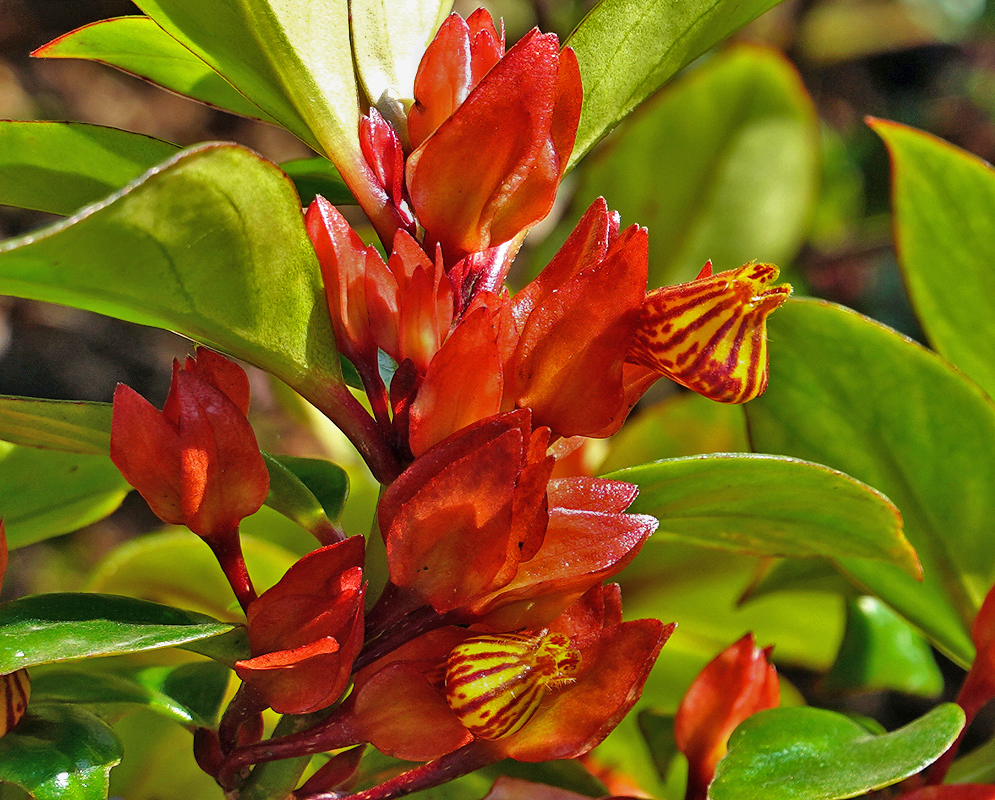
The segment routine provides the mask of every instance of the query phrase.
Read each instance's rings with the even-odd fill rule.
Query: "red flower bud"
[[[347,687],[353,662],[363,642],[363,600],[362,567],[364,559],[364,538],[357,536],[313,551],[297,562],[278,583],[249,605],[247,616],[252,658],[236,662],[235,669],[240,678],[258,690],[273,709],[284,714],[305,714],[324,708],[335,702]]]
[[[183,367],[176,360],[169,394],[161,413],[128,386],[118,385],[114,399],[110,456],[127,481],[140,492],[156,515],[169,524],[183,524],[206,539],[227,537],[236,531],[241,520],[259,509],[268,494],[269,476],[252,429],[246,418],[249,400],[248,380],[241,368],[209,349],[198,348],[196,359],[188,357]]]
[[[758,711],[777,706],[779,699],[779,683],[775,668],[768,662],[771,648],[761,649],[756,646],[752,634],[747,634],[720,654],[705,667],[689,688],[678,709],[675,720],[675,736],[678,749],[688,758],[689,766],[686,800],[704,800],[718,762],[726,752],[728,740],[734,729],[748,717]]]

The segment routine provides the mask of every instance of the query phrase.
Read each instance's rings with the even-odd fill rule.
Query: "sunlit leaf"
[[[967,667],[974,656],[968,631],[983,598],[995,578],[995,551],[991,546],[991,521],[995,516],[995,407],[980,389],[928,351],[888,329],[845,309],[816,301],[790,302],[769,320],[771,378],[767,393],[745,407],[754,448],[816,461],[840,470],[886,493],[902,512],[906,533],[922,563],[926,581],[919,583],[890,565],[844,560],[843,568],[861,586],[878,595],[956,661]]]
[[[777,708],[755,714],[738,727],[730,739],[728,754],[719,764],[708,794],[710,800],[834,800],[852,797],[893,784],[920,771],[935,760],[953,743],[964,724],[964,715],[959,706],[948,702],[906,726],[889,734],[875,735],[850,718],[838,713],[812,708]]]
[[[111,404],[105,403],[49,400],[0,395],[0,439],[11,443],[33,447],[53,449],[83,454],[106,455],[109,450],[109,435],[111,423]]]
[[[777,4],[780,0],[601,0],[582,22],[566,42],[577,51],[584,87],[584,103],[577,140],[571,160],[573,165],[613,127],[668,79],[700,55],[759,15]]]

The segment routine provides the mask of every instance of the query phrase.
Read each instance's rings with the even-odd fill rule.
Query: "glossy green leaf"
[[[707,546],[753,555],[881,559],[899,565],[913,575],[919,575],[915,554],[901,532],[901,518],[894,506],[882,494],[835,470],[793,459],[745,454],[718,454],[667,460],[610,473],[609,477],[638,485],[639,495],[628,511],[651,514],[661,521],[654,538]]]
[[[894,784],[920,771],[938,758],[953,743],[964,724],[964,715],[959,706],[949,703],[940,706],[906,726],[889,734],[877,736],[850,718],[830,711],[812,708],[777,708],[755,714],[736,729],[729,741],[729,752],[719,764],[708,794],[710,800],[832,800],[852,797]]]
[[[349,479],[345,470],[328,460],[284,455],[274,457],[279,463],[294,474],[308,489],[321,504],[329,519],[338,520],[342,513],[349,491]]]
[[[106,455],[109,450],[109,435],[111,424],[111,404],[79,401],[62,401],[0,395],[0,439],[20,445],[94,455]]]
[[[902,512],[907,535],[922,563],[926,581],[918,583],[892,566],[845,560],[843,568],[859,585],[877,595],[919,629],[941,650],[965,667],[971,663],[974,651],[967,631],[989,586],[995,581],[995,550],[991,546],[991,521],[995,515],[995,407],[979,388],[922,347],[886,328],[843,308],[812,301],[794,301],[781,308],[768,322],[770,341],[770,378],[767,393],[745,407],[754,448],[817,461],[843,471],[886,493]]]
[[[108,726],[99,717],[84,709],[68,705],[39,703],[32,706],[17,728],[0,739],[0,780],[16,784],[30,793],[35,800],[107,800],[110,770],[121,760],[122,753],[118,740]]]
[[[776,4],[781,0],[602,0],[585,18],[566,42],[577,51],[584,87],[584,102],[576,144],[569,164],[574,164],[620,121],[674,74],[722,40]]]
[[[53,593],[27,596],[0,606],[0,673],[12,672],[24,667],[95,656],[136,652],[186,644],[226,633],[235,626],[194,612],[128,597],[85,593]]]
[[[413,99],[413,83],[421,57],[452,5],[448,0],[349,0],[349,4],[356,63],[360,79],[368,97],[386,117],[390,118],[392,111],[402,116],[407,112],[400,101]]]
[[[743,46],[722,53],[681,78],[642,108],[583,169],[581,190],[573,204],[578,212],[602,195],[620,212],[623,225],[635,223],[649,227],[650,267],[649,286],[654,287],[693,279],[710,258],[716,271],[735,268],[751,260],[781,264],[790,263],[804,239],[816,198],[820,161],[818,124],[814,107],[794,67],[781,55],[772,50]]]
[[[342,536],[341,529],[331,521],[338,519],[348,493],[348,480],[345,471],[328,461],[281,456],[275,457],[263,454],[270,477],[269,492],[265,502],[270,507],[285,515],[313,534],[319,541],[327,544]]]
[[[835,663],[823,682],[822,690],[832,692],[893,690],[913,695],[935,698],[942,692],[944,685],[943,677],[933,658],[929,645],[898,616],[878,599],[866,595],[849,601],[846,631]]]
[[[69,215],[119,189],[151,168],[177,154],[178,146],[155,138],[112,128],[76,122],[20,121],[0,121],[0,204],[32,209],[60,215]]]
[[[338,171],[330,161],[321,157],[285,161],[279,166],[295,183],[302,205],[306,207],[313,201],[316,195],[320,194],[331,203],[335,205],[355,204],[356,201],[342,179]]]
[[[107,516],[119,506],[130,488],[107,456],[82,454],[20,446],[0,441],[0,516],[4,517],[9,547],[15,548],[73,531]]]
[[[108,199],[63,222],[0,245],[0,293],[73,306],[134,322],[172,330],[265,368],[305,394],[326,394],[339,379],[338,359],[315,255],[304,229],[299,200],[290,181],[277,167],[237,145],[205,145],[185,152]]]
[[[36,50],[32,55],[45,58],[74,58],[100,62],[147,80],[171,91],[236,114],[272,122],[271,117],[237,91],[204,61],[147,17],[133,16],[103,20],[70,32]]]
[[[211,660],[174,666],[152,667],[134,667],[109,671],[88,668],[87,663],[76,666],[60,666],[32,669],[31,702],[57,702],[83,705],[106,716],[106,712],[117,707],[128,709],[135,706],[145,707],[190,729],[215,725],[231,674],[228,668]]]
[[[995,313],[995,218],[987,211],[995,207],[995,170],[983,160],[927,134],[893,123],[875,121],[871,125],[887,144],[892,159],[894,226],[899,259],[911,301],[933,347],[987,390],[989,396],[995,396],[995,329],[989,324]]]
[[[94,571],[85,587],[88,591],[112,594],[129,595],[170,605],[180,605],[217,618],[239,621],[243,619],[229,584],[209,547],[190,531],[177,529],[132,540],[118,547],[102,561]],[[242,548],[250,576],[259,594],[276,583],[297,559],[281,547],[242,535]]]

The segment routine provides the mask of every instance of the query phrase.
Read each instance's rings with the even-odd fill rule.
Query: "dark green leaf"
[[[693,279],[710,258],[716,271],[735,268],[751,260],[783,264],[793,259],[805,235],[816,196],[819,165],[819,130],[814,108],[796,71],[780,54],[755,47],[738,47],[721,54],[686,75],[644,106],[582,170],[582,187],[574,203],[578,213],[601,195],[620,213],[623,225],[635,223],[649,227],[650,288]]]
[[[719,764],[708,794],[710,800],[832,800],[852,797],[891,785],[920,771],[938,758],[953,743],[964,724],[964,714],[958,705],[947,703],[904,727],[887,735],[875,736],[860,724],[841,714],[814,708],[777,708],[755,714],[738,727],[730,739],[728,754]]]
[[[121,759],[120,744],[109,727],[97,716],[81,708],[60,704],[33,703],[27,715],[15,729],[0,739],[0,779],[21,786],[37,800],[106,800],[108,794],[109,772]]]
[[[331,162],[324,158],[316,157],[315,158],[299,159],[281,163],[280,167],[294,182],[303,206],[309,206],[318,193],[334,205],[356,204],[356,200],[346,186],[338,171]]]
[[[82,454],[20,446],[0,441],[0,516],[4,517],[9,546],[15,548],[79,529],[108,515],[118,507],[130,488],[108,456]]]
[[[995,313],[995,222],[978,210],[995,208],[995,173],[989,163],[924,133],[893,123],[876,121],[871,124],[887,145],[892,159],[895,231],[898,253],[909,294],[921,324],[938,351],[995,397],[995,329],[989,324]]]
[[[349,493],[349,481],[347,473],[342,468],[327,460],[282,455],[274,457],[278,462],[293,473],[316,497],[330,519],[338,520],[342,512]]]
[[[770,377],[768,392],[745,407],[755,449],[794,456],[827,464],[885,492],[903,513],[906,533],[922,563],[926,581],[918,583],[890,565],[845,560],[843,568],[857,583],[880,597],[926,635],[941,650],[965,667],[972,663],[973,649],[968,632],[981,602],[995,578],[995,550],[991,546],[991,521],[995,516],[995,408],[980,389],[928,351],[892,331],[844,309],[812,301],[789,302],[769,319]]]
[[[829,692],[891,690],[927,697],[936,697],[942,692],[944,684],[943,677],[933,658],[929,645],[899,617],[879,600],[869,596],[863,596],[848,602],[847,627],[835,664],[824,680],[822,689]]]
[[[679,541],[754,555],[772,556],[869,558],[887,560],[918,576],[916,556],[901,532],[901,518],[892,504],[878,492],[841,473],[822,466],[792,459],[744,454],[719,454],[661,461],[612,473],[608,477],[636,484],[641,492],[628,511],[653,514],[661,521],[654,539]]]
[[[239,115],[273,122],[271,117],[237,91],[204,61],[146,17],[135,16],[110,19],[91,24],[66,34],[35,51],[33,56],[48,58],[73,58],[97,61],[117,68],[177,93]]]
[[[0,121],[0,204],[32,209],[55,214],[67,215],[114,192],[158,164],[173,156],[179,149],[176,145],[151,137],[107,127],[75,122],[21,121]]]
[[[138,323],[169,329],[251,362],[276,375],[303,393],[325,397],[340,378],[338,359],[315,255],[304,229],[299,200],[290,181],[279,169],[250,151],[234,145],[207,145],[182,153],[159,170],[69,220],[0,246],[0,293],[65,304]]]
[[[270,478],[269,493],[265,502],[270,507],[296,522],[311,533],[321,542],[327,544],[343,536],[341,529],[332,523],[338,519],[348,493],[348,478],[345,471],[328,461],[282,456],[277,457],[264,455]]]
[[[12,672],[23,667],[102,655],[136,652],[186,644],[228,632],[235,626],[198,613],[133,598],[87,593],[55,593],[29,596],[0,605],[0,673]]]
[[[0,439],[20,445],[66,451],[83,454],[104,455],[108,454],[111,423],[111,405],[107,403],[50,400],[0,395]]]
[[[638,717],[638,722],[655,765],[661,778],[666,776],[673,758],[678,754],[674,730],[674,716],[651,711],[642,711]]]
[[[680,69],[759,15],[777,4],[781,0],[602,0],[582,22],[566,42],[577,51],[584,87],[584,103],[576,143],[570,163],[574,164],[622,119]]]

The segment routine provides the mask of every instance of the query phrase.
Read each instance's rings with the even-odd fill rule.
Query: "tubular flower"
[[[353,663],[363,642],[363,599],[362,568],[364,557],[364,540],[362,536],[350,538],[309,553],[295,564],[278,583],[249,605],[247,615],[249,639],[253,657],[235,663],[235,670],[239,677],[260,692],[270,707],[282,714],[303,714],[319,710],[333,704],[347,687]]]
[[[424,57],[415,81],[415,103],[408,115],[414,150],[406,161],[405,176],[410,201],[431,245],[440,244],[448,266],[467,256],[510,241],[547,215],[573,146],[580,113],[582,90],[576,55],[568,48],[561,51],[556,36],[532,30],[502,57],[503,46],[491,21],[475,14],[472,27],[455,16],[445,23]]]
[[[425,452],[392,484],[380,501],[379,516],[392,583],[415,594],[440,613],[454,612],[488,630],[501,631],[541,627],[596,584],[620,571],[636,554],[658,523],[653,517],[623,513],[638,492],[631,484],[590,478],[549,479],[554,459],[546,454],[549,432],[544,428],[532,429],[528,409],[502,413],[467,427]]]
[[[26,668],[14,672],[0,675],[0,724],[0,738],[15,727],[23,717],[26,711],[30,694],[30,679]],[[0,516],[0,585],[2,585],[8,559],[8,550],[3,518]]]
[[[777,706],[779,701],[779,683],[775,668],[769,662],[771,648],[763,649],[756,646],[752,634],[747,634],[720,654],[705,667],[689,688],[678,709],[675,719],[675,736],[678,749],[688,758],[689,770],[686,800],[704,800],[718,762],[726,752],[727,742],[734,729],[749,716],[759,711]]]
[[[249,384],[243,369],[207,348],[198,348],[196,359],[188,357],[183,367],[175,360],[169,395],[161,412],[127,386],[119,384],[115,392],[110,450],[111,458],[128,482],[140,492],[156,515],[169,524],[184,524],[206,540],[224,538],[236,532],[241,519],[259,510],[268,493],[269,476],[252,429],[246,418],[249,402]]]
[[[524,762],[578,757],[600,743],[635,703],[660,650],[674,628],[651,619],[622,623],[619,588],[595,586],[543,629],[527,633],[480,636],[461,628],[443,628],[417,638],[358,672],[350,709],[356,733],[385,753],[407,760],[428,761],[465,746],[477,747],[490,754],[492,760],[510,757]]]
[[[643,305],[638,331],[627,355],[627,360],[654,370],[708,398],[722,403],[744,403],[762,394],[767,384],[766,318],[790,296],[791,286],[767,287],[778,275],[778,269],[770,264],[749,263],[737,269],[712,275],[710,261],[694,281],[656,290],[648,295]]]

